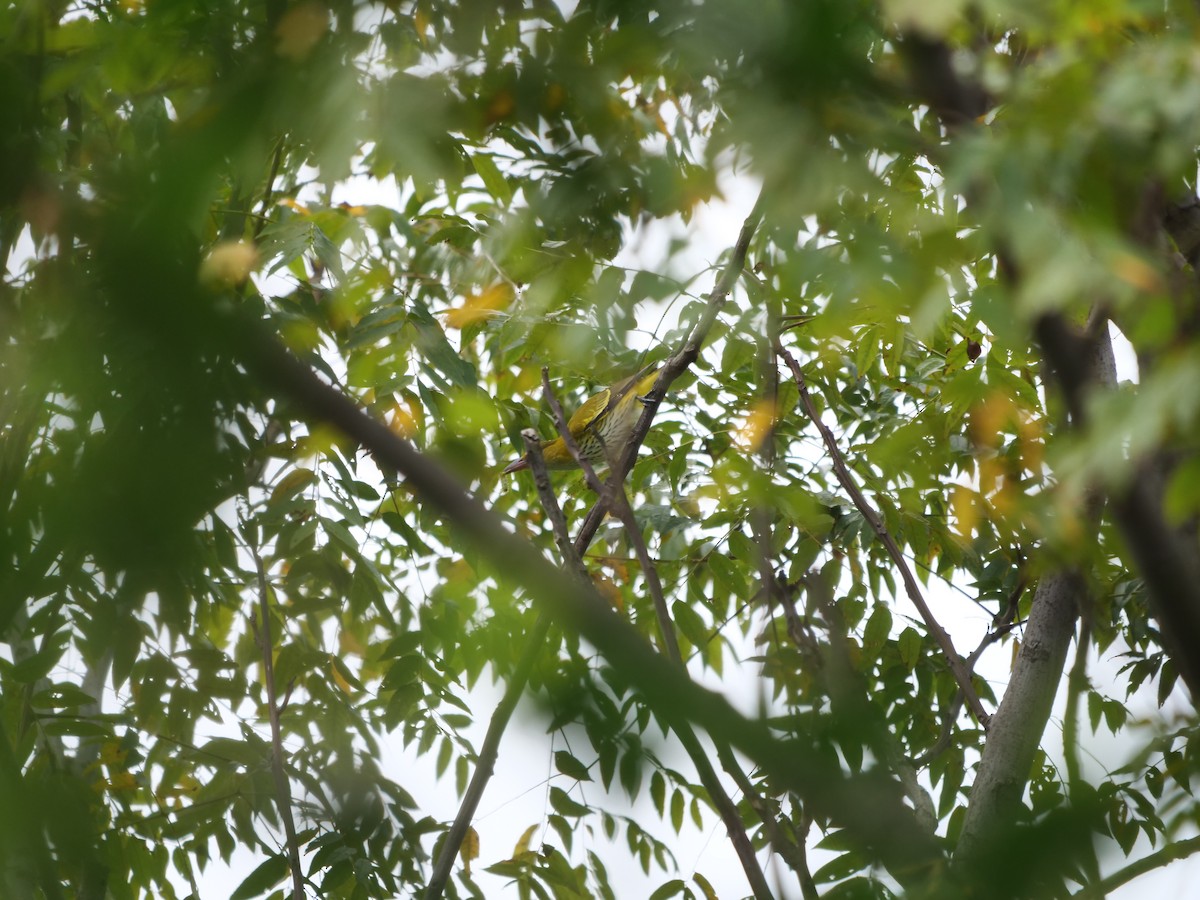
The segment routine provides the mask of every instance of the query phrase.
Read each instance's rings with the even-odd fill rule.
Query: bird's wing
[[[608,407],[612,391],[607,388],[592,396],[573,413],[568,422],[568,428],[572,435],[579,435],[591,425]]]

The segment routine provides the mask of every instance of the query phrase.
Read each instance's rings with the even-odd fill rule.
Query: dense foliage
[[[1190,3],[644,0],[76,2],[20,1],[0,11],[0,639],[0,893],[14,897],[201,897],[216,860],[244,859],[236,897],[548,896],[715,896],[714,882],[754,896],[1094,896],[1196,849],[1198,726],[1189,699],[1200,686],[1200,335],[1200,205],[1195,192],[1200,125],[1200,15]],[[525,451],[520,431],[556,432],[541,369],[566,407],[654,361],[665,363],[664,399],[625,487],[633,520],[577,473],[554,474],[552,494],[499,469]],[[544,730],[545,820],[511,823],[511,855],[465,832],[506,736],[512,702],[532,698]],[[671,852],[690,822],[730,839],[744,872],[718,874]],[[758,712],[747,719],[682,678],[689,676],[754,692]],[[430,777],[467,800],[448,850],[449,819],[423,807]],[[1124,766],[1106,771],[1086,763],[1098,731],[1122,734]],[[1147,689],[1173,712],[1134,723],[1126,703]],[[1130,343],[1132,378],[1116,383],[1113,334]],[[594,541],[576,535],[596,502],[612,506]],[[628,887],[626,857],[647,877]],[[556,545],[554,496],[567,521]]]

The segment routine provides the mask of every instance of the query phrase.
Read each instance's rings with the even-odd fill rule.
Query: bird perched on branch
[[[568,419],[568,430],[579,447],[582,456],[594,465],[606,464],[610,458],[618,458],[624,451],[640,416],[648,393],[658,377],[659,366],[654,364],[592,396]],[[561,436],[542,442],[541,449],[546,464],[549,469],[563,469],[576,468],[577,464]],[[528,454],[509,464],[503,471],[504,475],[529,467]]]

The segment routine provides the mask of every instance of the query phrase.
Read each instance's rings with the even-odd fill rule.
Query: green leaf
[[[591,812],[590,808],[579,803],[570,798],[561,788],[555,786],[550,789],[550,802],[555,811],[564,816],[576,818],[587,815]]]
[[[923,641],[921,634],[911,626],[905,628],[898,637],[897,642],[901,660],[906,667],[911,671],[920,660]]]
[[[705,900],[718,900],[716,892],[708,879],[698,872],[693,874],[693,879],[700,888],[704,896]]]
[[[685,797],[681,790],[677,789],[673,791],[670,804],[670,818],[672,826],[677,834],[681,831],[684,816],[685,806]]]
[[[336,275],[339,281],[345,278],[345,274],[340,251],[322,229],[313,225],[313,242],[314,250],[318,258],[325,267]]]
[[[271,856],[253,870],[234,891],[229,900],[250,900],[261,895],[281,881],[288,874],[289,864],[286,856]]]
[[[95,699],[78,687],[68,683],[59,683],[47,689],[38,692],[31,698],[30,703],[34,708],[53,709],[61,709],[74,708],[94,703]]]
[[[856,851],[847,851],[836,857],[812,874],[814,882],[821,884],[842,880],[866,867],[866,862]]]
[[[703,647],[707,645],[709,637],[709,631],[703,620],[690,604],[682,600],[676,600],[672,606],[672,615],[676,624],[681,632],[694,646]]]
[[[686,888],[686,883],[680,879],[675,879],[664,884],[654,891],[650,896],[649,900],[665,900],[665,898],[682,895]]]
[[[655,770],[652,775],[650,785],[650,795],[656,809],[661,816],[665,809],[665,791],[666,787],[664,778],[660,770]]]
[[[892,615],[886,604],[882,602],[877,602],[865,626],[863,637],[863,649],[866,654],[873,658],[878,656],[890,633],[892,622]]]
[[[429,363],[448,377],[453,383],[463,387],[475,387],[478,379],[474,366],[465,360],[451,347],[442,328],[425,309],[415,306],[410,312],[410,319],[416,330],[416,343]]]
[[[556,751],[554,755],[555,765],[559,772],[578,781],[592,781],[588,768],[580,761],[566,751]]]
[[[471,161],[476,173],[480,175],[488,191],[504,206],[508,206],[512,200],[512,190],[506,179],[499,170],[490,154],[478,152],[471,154]]]

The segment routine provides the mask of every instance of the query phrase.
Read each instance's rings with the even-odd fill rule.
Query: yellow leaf
[[[361,658],[365,656],[366,648],[358,637],[348,630],[342,630],[339,634],[339,647],[342,652],[355,655]]]
[[[459,854],[464,866],[464,872],[468,877],[470,874],[470,865],[471,861],[479,857],[480,849],[480,842],[478,834],[473,827],[468,827],[459,850]]]
[[[352,687],[339,670],[335,662],[331,660],[330,667],[334,682],[345,694],[349,695],[353,693]]]
[[[769,400],[760,398],[754,405],[748,414],[746,420],[737,433],[736,439],[739,444],[749,452],[756,452],[771,433],[776,420],[774,403]]]
[[[121,766],[128,754],[128,750],[123,748],[120,743],[114,740],[105,741],[100,750],[100,759],[105,765],[112,766]]]
[[[515,846],[511,858],[515,861],[520,861],[534,855],[529,846],[532,839],[539,825],[535,824],[528,827],[522,835]]]
[[[122,772],[113,775],[108,784],[110,792],[130,792],[136,790],[138,786],[135,776],[131,773],[127,772]]]
[[[231,287],[242,283],[246,280],[259,262],[258,251],[252,243],[240,241],[223,241],[213,247],[200,266],[200,279],[203,284],[217,288]]]
[[[308,2],[294,7],[287,11],[280,20],[276,28],[277,48],[279,55],[295,62],[301,61],[309,55],[329,29],[329,11],[317,2]]]
[[[1163,291],[1164,287],[1162,278],[1156,269],[1141,258],[1131,253],[1125,252],[1120,252],[1115,255],[1110,264],[1113,274],[1122,281],[1140,291],[1150,293]]]
[[[413,25],[419,41],[423,45],[427,44],[428,40],[426,33],[430,23],[430,18],[427,12],[418,4],[413,16]]]
[[[970,409],[968,431],[972,443],[977,447],[999,447],[1003,440],[1001,430],[1015,417],[1016,411],[1012,398],[1004,390],[993,390],[979,403]]]
[[[623,596],[620,589],[613,581],[602,575],[598,574],[593,574],[592,579],[595,586],[598,591],[608,602],[613,608],[619,611],[624,611],[624,603]]]
[[[543,100],[543,107],[544,111],[551,112],[555,111],[562,107],[566,98],[566,90],[562,84],[552,82],[546,88]]]
[[[959,534],[966,538],[970,538],[978,522],[979,512],[974,491],[960,485],[955,487],[952,497],[952,507]]]
[[[277,204],[291,209],[302,216],[310,216],[311,214],[308,208],[291,198],[282,198],[277,201]]]
[[[1039,472],[1043,462],[1044,441],[1040,421],[1030,416],[1020,415],[1017,423],[1018,445],[1021,458],[1026,469],[1031,472]]]
[[[405,392],[392,407],[388,421],[390,430],[402,438],[411,439],[422,430],[424,422],[424,411],[418,399],[409,392]]]
[[[492,96],[487,105],[485,114],[488,124],[494,124],[504,120],[512,113],[516,106],[516,102],[512,92],[502,88]]]
[[[510,305],[515,295],[511,286],[505,282],[498,282],[477,293],[470,294],[465,297],[462,305],[448,310],[445,315],[447,327],[461,329],[478,322],[495,316]]]

